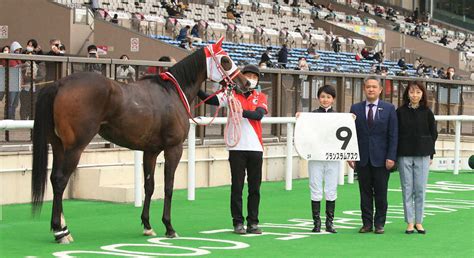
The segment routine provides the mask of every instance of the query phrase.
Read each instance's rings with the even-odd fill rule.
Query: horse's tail
[[[53,108],[54,100],[57,94],[58,88],[57,84],[53,84],[41,90],[38,94],[35,110],[35,115],[33,133],[33,150],[32,183],[31,187],[32,191],[32,200],[33,204],[32,211],[34,215],[39,209],[40,211],[42,205],[46,186],[47,176],[48,154],[48,139],[47,141],[48,134],[54,130]]]

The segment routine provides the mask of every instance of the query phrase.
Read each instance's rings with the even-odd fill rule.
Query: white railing
[[[285,190],[292,190],[293,142],[293,131],[296,121],[296,117],[266,117],[262,119],[262,124],[286,124],[287,128],[287,139],[286,143],[287,147],[285,173]],[[196,124],[190,120],[190,129],[188,135],[188,155],[187,159],[188,179],[188,200],[195,200],[195,165],[196,161],[195,154],[195,144]],[[436,121],[455,121],[455,138],[454,161],[454,169],[453,174],[458,176],[459,172],[460,151],[461,141],[461,123],[464,121],[474,121],[474,116],[460,115],[462,116],[435,116]],[[135,191],[135,206],[139,208],[142,204],[142,158],[143,156],[141,151],[135,151],[134,155]],[[0,130],[33,129],[33,121],[29,120],[0,120]],[[211,118],[207,117],[198,117],[194,119],[200,124],[205,124],[210,122]],[[218,125],[227,123],[227,117],[218,117],[212,123]],[[354,174],[352,170],[349,170],[348,179],[348,183],[353,183]],[[343,177],[344,170],[341,169],[342,176],[340,176],[339,184],[344,184]],[[115,164],[116,166],[131,165],[133,164]],[[32,169],[23,169],[21,170],[10,170],[13,171],[23,171]],[[107,164],[108,167],[114,164]],[[97,164],[98,168],[102,165]]]

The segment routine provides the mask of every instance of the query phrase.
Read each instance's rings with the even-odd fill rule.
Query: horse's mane
[[[202,48],[195,51],[168,69],[168,70],[181,84],[182,88],[189,87],[193,85],[196,78],[197,73],[202,69],[206,69],[206,65],[204,49]],[[150,80],[155,83],[162,84],[165,82],[159,75],[146,75],[142,77],[141,76],[140,80]]]

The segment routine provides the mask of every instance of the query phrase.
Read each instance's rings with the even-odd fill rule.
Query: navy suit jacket
[[[398,133],[398,123],[397,116],[394,105],[383,101],[379,100],[375,115],[373,128],[369,129],[366,116],[366,101],[359,102],[351,106],[350,112],[356,115],[356,126],[360,158],[360,160],[355,164],[358,166],[367,166],[370,159],[371,165],[375,167],[385,167],[385,162],[387,158],[396,162],[397,155]]]

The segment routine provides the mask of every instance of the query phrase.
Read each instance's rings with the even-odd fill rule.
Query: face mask
[[[65,54],[65,51],[59,51],[60,54]]]
[[[34,50],[34,48],[30,46],[29,46],[26,48],[28,52],[33,52]]]
[[[8,54],[10,52],[7,50],[5,50],[2,52]]]
[[[248,80],[250,84],[249,88],[252,89],[256,88],[258,81],[256,80],[250,79],[246,79]]]

